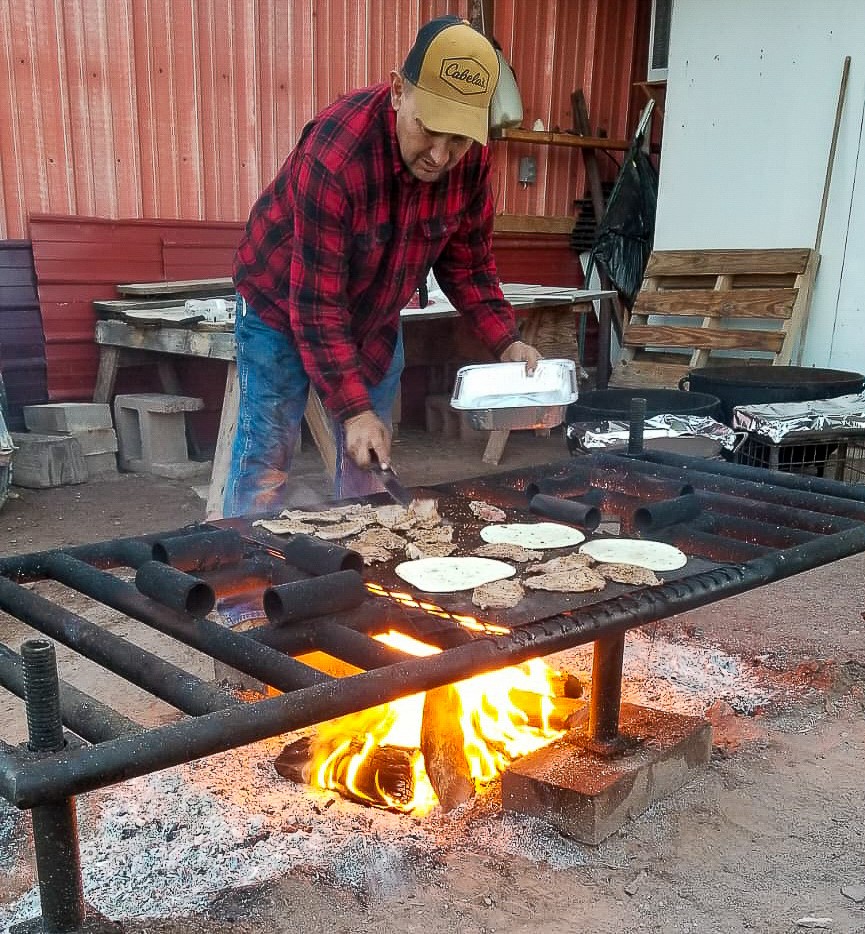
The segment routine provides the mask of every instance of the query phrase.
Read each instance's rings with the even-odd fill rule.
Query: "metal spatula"
[[[413,496],[402,484],[393,469],[389,466],[383,467],[373,453],[373,458],[370,468],[371,472],[376,475],[388,493],[395,502],[402,506],[407,507],[413,502]]]

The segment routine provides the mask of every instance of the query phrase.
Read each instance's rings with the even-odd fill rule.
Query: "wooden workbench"
[[[182,392],[175,366],[178,358],[189,357],[223,360],[227,363],[226,381],[206,513],[207,519],[220,518],[223,492],[237,420],[239,393],[236,376],[235,341],[232,324],[216,324],[201,322],[182,327],[162,323],[118,320],[101,320],[96,325],[96,341],[100,349],[100,361],[93,401],[108,403],[112,400],[117,373],[121,366],[151,362],[156,364],[163,390],[174,395]],[[591,302],[611,295],[601,290],[565,290],[567,297],[556,298],[553,289],[543,298],[533,298],[530,294],[514,295],[513,304],[523,319],[522,336],[531,343],[537,338],[545,317],[551,315],[569,315],[578,310],[587,310]],[[330,420],[317,394],[311,390],[305,414],[306,421],[330,477],[335,471],[336,449]],[[426,307],[405,309],[402,316],[404,323],[459,317],[457,312],[445,303]],[[508,432],[491,432],[483,460],[498,464],[507,440]],[[100,302],[99,307],[103,314],[110,306],[124,303]],[[116,309],[122,318],[122,308]]]

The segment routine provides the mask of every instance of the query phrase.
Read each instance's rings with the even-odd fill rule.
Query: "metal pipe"
[[[139,733],[145,730],[142,726],[68,683],[60,681],[60,694],[61,719],[74,733],[90,742],[98,742],[128,733]],[[0,642],[0,685],[22,699],[25,697],[24,671],[22,657]]]
[[[272,552],[278,554],[291,564],[310,574],[318,575],[345,570],[353,570],[359,573],[363,571],[363,559],[359,554],[336,544],[299,533],[286,538],[279,538],[274,535],[267,535],[266,546]]]
[[[644,449],[644,433],[647,403],[646,399],[642,397],[634,397],[630,400],[629,419],[628,453],[632,455],[642,453]]]
[[[268,620],[275,625],[280,626],[299,622],[311,618],[354,608],[362,604],[369,596],[360,574],[353,570],[335,572],[293,582],[271,586],[264,591],[263,607]]]
[[[365,670],[380,668],[412,657],[364,634],[326,620],[322,620],[313,624],[313,638],[315,647],[324,652]]]
[[[621,701],[621,690],[625,637],[623,632],[599,638],[594,641],[592,675],[587,736],[592,743],[599,746],[610,746],[618,738]]]
[[[96,569],[59,551],[52,556],[47,566],[53,578],[166,634],[280,690],[288,691],[329,680],[326,675],[293,659],[284,656],[261,644],[208,619],[193,619],[177,611],[161,606],[137,591],[135,587],[110,574]]]
[[[83,792],[364,709],[411,694],[569,648],[730,597],[756,587],[865,550],[865,527],[859,527],[753,560],[744,565],[724,565],[652,588],[648,588],[521,628],[507,635],[479,639],[436,655],[406,661],[279,696],[159,727],[140,737],[122,737],[97,746],[64,752],[39,763],[38,769],[0,752],[0,792],[18,807],[26,808],[62,795]]]
[[[704,471],[704,465],[715,462],[695,459],[681,468],[639,458],[631,458],[608,454],[593,455],[601,466],[616,471],[628,471],[654,479],[681,480],[683,471],[696,491],[708,491],[737,496],[786,507],[808,510],[865,521],[865,507],[855,499],[848,499],[837,496],[819,495],[789,488],[776,489],[765,479],[759,479],[761,472],[771,478],[772,473],[755,468],[742,468],[753,471],[757,478],[750,480],[723,476],[717,473]]]
[[[845,484],[839,481],[816,477],[812,477],[730,463],[723,461],[701,461],[699,469],[705,472],[734,479],[747,480],[757,480],[788,489],[827,496],[839,497],[856,501],[865,504],[865,484]],[[693,465],[693,459],[669,452],[655,451],[647,451],[643,456],[651,462],[679,468]]]
[[[176,666],[31,591],[0,577],[0,608],[40,631],[187,713],[198,715],[236,705],[239,701]]]
[[[738,516],[734,517],[723,514],[714,515],[703,513],[693,523],[694,528],[733,540],[738,540],[773,548],[786,548],[813,540],[815,534],[797,529]]]
[[[852,528],[858,524],[855,520],[809,510],[787,507],[780,509],[775,505],[728,494],[701,491],[695,494],[700,504],[715,515],[721,514],[744,517],[770,523],[782,520],[784,526],[818,534],[830,534]]]
[[[245,545],[240,535],[233,529],[216,529],[182,535],[162,537],[153,543],[152,550],[153,560],[167,564],[179,570],[189,572],[202,572],[236,564],[242,559]]]
[[[632,524],[639,532],[644,533],[667,527],[679,523],[687,522],[695,518],[700,513],[701,509],[699,502],[693,493],[669,500],[657,501],[640,506],[634,513],[632,519]]]
[[[594,531],[599,526],[601,519],[601,513],[599,509],[592,505],[539,493],[530,498],[529,509],[532,513],[570,524],[589,531]]]
[[[71,796],[48,803],[42,803],[32,809],[32,821],[41,910],[41,930],[52,933],[75,931],[82,925],[86,914],[84,901],[75,802]],[[49,754],[64,749],[63,727],[60,714],[59,684],[54,645],[47,640],[35,639],[24,642],[21,648],[29,742],[32,752]]]
[[[621,466],[612,469],[599,467],[596,462],[576,465],[567,477],[545,480],[540,480],[528,485],[526,492],[529,498],[536,493],[543,493],[565,497],[580,497],[590,490],[601,489],[637,497],[643,500],[655,500],[668,499],[694,493],[694,486],[682,479],[665,479],[649,476],[644,472]],[[625,465],[636,462],[630,459],[623,458]],[[592,455],[593,462],[601,455]]]
[[[771,553],[773,549],[767,547],[740,541],[732,540],[684,525],[674,525],[651,534],[652,539],[669,543],[679,548],[690,556],[699,557],[718,562],[745,562]]]
[[[136,572],[135,585],[140,592],[165,606],[202,618],[208,615],[215,606],[216,598],[214,591],[208,584],[198,578],[155,560],[142,563]]]

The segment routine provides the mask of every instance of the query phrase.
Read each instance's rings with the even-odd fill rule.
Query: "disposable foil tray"
[[[533,374],[528,376],[524,363],[506,363],[466,366],[458,370],[451,401],[452,408],[466,413],[472,427],[478,430],[498,430],[543,429],[555,427],[565,420],[566,407],[578,398],[576,363],[567,359],[547,359],[540,361]]]

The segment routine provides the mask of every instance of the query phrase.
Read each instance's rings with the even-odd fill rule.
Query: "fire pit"
[[[287,540],[256,527],[248,520],[228,520],[169,533],[0,560],[0,608],[47,636],[27,642],[20,653],[0,648],[0,684],[27,700],[29,748],[0,745],[0,793],[19,808],[32,809],[45,929],[74,930],[84,924],[73,796],[211,754],[436,689],[590,642],[596,647],[585,740],[595,753],[614,758],[619,745],[622,654],[625,630],[677,614],[865,550],[865,493],[842,484],[651,452],[637,456],[595,455],[550,466],[437,487],[436,494],[460,541],[469,541],[479,526],[467,506],[479,498],[517,515],[550,503],[584,516],[593,508],[620,523],[623,533],[673,543],[688,555],[688,563],[654,588],[615,584],[598,593],[533,593],[511,610],[478,611],[463,594],[414,594],[387,564],[363,572],[355,554],[326,542]],[[194,677],[21,585],[53,579],[283,692],[250,702]],[[50,639],[61,642],[169,703],[188,716],[149,731],[97,700],[59,683]],[[207,618],[214,604],[243,592],[260,602],[262,625],[240,633]],[[336,678],[295,657],[321,651],[361,671]],[[283,587],[302,586],[314,614],[297,619],[279,593]],[[392,631],[433,648],[419,658],[372,637]],[[117,568],[135,571],[136,584],[110,572]]]

